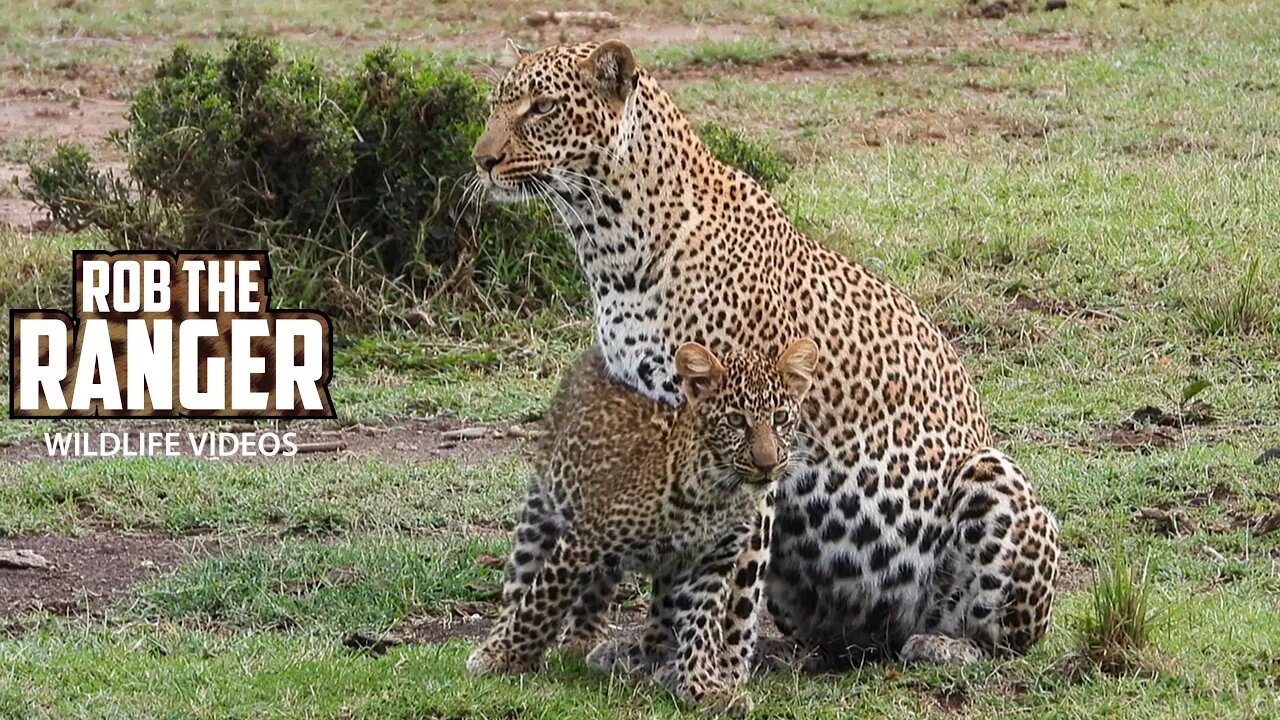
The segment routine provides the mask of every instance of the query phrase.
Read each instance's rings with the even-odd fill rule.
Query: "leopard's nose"
[[[505,159],[505,153],[496,155],[484,154],[479,154],[473,155],[473,160],[477,166],[485,172],[490,172]]]

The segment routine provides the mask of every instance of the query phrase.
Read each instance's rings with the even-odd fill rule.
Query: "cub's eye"
[[[773,416],[773,422],[775,426],[781,426],[787,424],[790,420],[790,413],[785,410],[777,410]]]
[[[727,420],[730,426],[737,429],[742,429],[748,426],[747,419],[742,413],[732,412],[727,415]]]
[[[558,101],[554,98],[539,98],[532,103],[527,113],[529,115],[542,115],[551,111],[555,106]]]

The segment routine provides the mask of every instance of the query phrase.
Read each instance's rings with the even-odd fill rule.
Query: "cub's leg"
[[[957,471],[946,506],[949,522],[949,543],[940,548],[929,606],[918,634],[908,639],[900,653],[905,660],[938,663],[978,660],[984,654],[1022,653],[1045,634],[1050,620],[1059,555],[1058,528],[1052,513],[1042,505],[1020,469],[1008,457],[993,449],[982,449],[971,456]]]
[[[739,525],[726,535],[698,562],[678,573],[670,593],[674,608],[672,617],[676,648],[676,656],[655,673],[655,679],[670,688],[680,698],[711,710],[735,714],[746,712],[751,706],[749,696],[733,687],[738,680],[746,678],[748,665],[734,671],[741,658],[728,658],[726,651],[726,627],[733,625],[726,617],[730,596],[746,599],[733,594],[741,554],[749,545],[751,536],[760,531],[760,522],[754,520]],[[739,609],[744,610],[743,625],[754,627],[757,602],[748,608],[745,603]],[[735,645],[735,653],[743,648],[741,636]]]
[[[597,549],[585,544],[572,529],[567,528],[560,536],[541,570],[534,576],[525,591],[516,595],[506,604],[489,635],[473,652],[467,662],[468,670],[475,674],[524,672],[539,663],[546,648],[555,638],[573,601],[590,581],[598,556]]]
[[[718,613],[723,621],[723,644],[713,655],[722,679],[732,685],[743,684],[749,677],[757,633],[757,623],[769,557],[768,549],[772,522],[772,499],[761,502],[758,518],[725,541],[745,547],[738,556],[723,590],[727,598]],[[677,583],[683,588],[690,583],[689,576],[664,574],[654,577],[649,614],[643,632],[637,637],[601,642],[590,654],[587,661],[596,669],[607,673],[652,674],[661,666],[668,665],[667,673],[674,673],[673,655],[678,648],[675,633],[678,597],[671,591]]]
[[[731,684],[737,685],[745,683],[750,676],[753,658],[756,651],[757,628],[770,556],[769,548],[773,519],[773,500],[771,494],[762,500],[744,550],[739,554],[729,587],[724,618],[724,647],[721,659],[722,670]]]

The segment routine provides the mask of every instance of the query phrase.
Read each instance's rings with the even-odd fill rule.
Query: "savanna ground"
[[[770,676],[753,683],[758,717],[1276,717],[1280,707],[1280,462],[1254,463],[1280,440],[1280,81],[1280,6],[1262,3],[1071,1],[1067,9],[982,18],[980,8],[912,0],[804,3],[770,0],[610,3],[623,27],[596,33],[628,39],[691,116],[760,134],[797,164],[781,195],[818,237],[905,287],[950,334],[978,382],[1003,445],[1027,470],[1062,523],[1067,565],[1053,630],[1029,656],[950,670],[878,665],[837,677]],[[0,421],[0,547],[37,551],[54,569],[0,569],[0,717],[667,717],[681,713],[663,691],[589,673],[579,661],[551,656],[546,673],[514,679],[471,679],[462,668],[470,643],[492,613],[501,556],[527,469],[524,440],[566,363],[590,336],[581,308],[507,317],[441,314],[417,331],[343,339],[332,388],[340,420],[292,427],[338,448],[288,461],[127,460],[41,461],[38,438],[55,423]],[[75,138],[111,151],[101,138],[122,123],[129,93],[176,40],[217,48],[238,32],[263,32],[336,65],[385,40],[485,72],[509,34],[532,46],[593,31],[525,28],[529,3],[257,2],[22,0],[0,17],[0,160],[8,180],[57,139]],[[1079,670],[1071,619],[1087,609],[1096,566],[1116,548],[1150,571],[1156,603],[1168,609],[1155,660],[1118,676]],[[0,188],[0,303],[98,239],[50,229],[10,186]],[[644,600],[630,597],[617,620],[628,623]],[[389,630],[399,645],[359,647]]]

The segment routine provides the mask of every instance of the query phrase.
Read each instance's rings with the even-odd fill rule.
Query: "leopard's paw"
[[[586,661],[589,667],[600,672],[608,674],[637,675],[650,675],[653,671],[653,662],[648,658],[641,643],[636,639],[615,639],[602,641],[587,654]]]
[[[717,678],[703,678],[696,680],[685,676],[675,668],[673,662],[660,667],[654,676],[655,681],[670,689],[682,705],[705,712],[732,717],[743,717],[752,710],[753,704],[749,694],[744,689],[726,683]]]
[[[744,717],[753,710],[754,704],[749,693],[741,688],[726,687],[712,690],[704,694],[695,703],[698,709],[711,713],[736,718]]]
[[[904,662],[938,665],[951,665],[968,664],[980,661],[983,657],[983,653],[972,640],[957,638],[942,635],[918,634],[909,638],[898,654]]]

